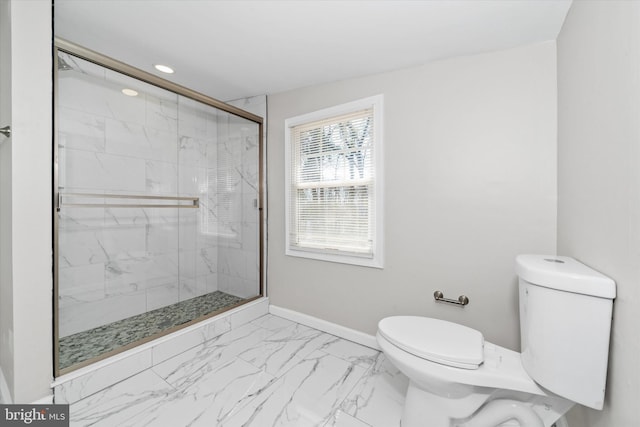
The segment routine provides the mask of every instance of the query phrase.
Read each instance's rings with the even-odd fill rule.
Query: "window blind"
[[[369,258],[373,257],[375,232],[375,178],[373,140],[373,107],[339,116],[291,127],[291,138],[290,193],[290,247],[300,250],[346,253]]]

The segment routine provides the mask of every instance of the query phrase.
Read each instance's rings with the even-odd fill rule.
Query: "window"
[[[382,197],[382,95],[372,97],[285,120],[286,216],[286,255],[383,268],[382,228],[383,201]]]

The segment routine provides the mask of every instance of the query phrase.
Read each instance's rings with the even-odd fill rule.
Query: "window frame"
[[[379,268],[383,269],[384,265],[384,168],[383,131],[383,95],[380,94],[286,119],[285,124],[285,255],[360,266]],[[302,125],[332,118],[336,118],[369,108],[373,108],[373,168],[374,180],[373,189],[374,199],[371,205],[374,210],[373,217],[373,231],[372,256],[345,252],[335,249],[305,248],[291,245],[291,241],[292,197],[292,166],[293,148],[292,128]]]

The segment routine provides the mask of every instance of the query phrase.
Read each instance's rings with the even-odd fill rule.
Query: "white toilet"
[[[498,426],[549,427],[576,403],[597,409],[603,407],[613,300],[616,290],[613,280],[568,257],[533,255],[521,255],[516,258],[516,271],[519,278],[520,324],[522,354],[485,341],[480,331],[438,319],[410,316],[387,317],[379,323],[377,340],[386,357],[410,379],[402,420],[402,427],[494,427]]]

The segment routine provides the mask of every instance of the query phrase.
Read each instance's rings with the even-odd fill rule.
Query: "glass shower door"
[[[59,50],[57,80],[57,157],[56,180],[58,207],[54,220],[56,224],[56,288],[58,353],[58,373],[64,373],[243,303],[260,295],[259,134],[258,123],[66,53]]]

